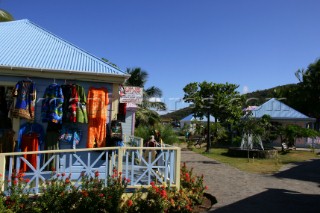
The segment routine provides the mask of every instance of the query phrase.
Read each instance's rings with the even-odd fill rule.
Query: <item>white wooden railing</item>
[[[32,189],[32,193],[41,193],[41,187],[46,180],[61,174],[70,175],[70,179],[74,185],[81,185],[81,175],[83,174],[94,177],[95,172],[99,171],[99,179],[106,179],[112,175],[114,169],[122,173],[123,177],[130,179],[129,188],[133,188],[149,186],[152,181],[158,184],[164,184],[179,188],[180,184],[180,170],[181,152],[180,148],[167,145],[155,148],[142,146],[143,141],[137,138],[131,137],[131,139],[126,141],[124,147],[111,147],[84,149],[70,149],[43,151],[26,152],[0,153],[0,180],[4,183],[1,190],[6,191],[6,188],[12,184],[11,182],[6,182],[7,177],[11,177],[21,169],[22,164],[26,164],[28,169],[24,174],[24,178],[31,180],[27,183],[27,187]],[[36,157],[36,166],[33,166],[28,160],[28,155],[32,155]],[[52,172],[54,166],[55,173]]]

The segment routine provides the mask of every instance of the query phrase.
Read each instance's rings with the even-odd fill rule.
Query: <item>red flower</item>
[[[205,190],[208,190],[208,186],[205,186]]]
[[[166,190],[162,190],[161,189],[160,194],[163,198],[167,198],[167,195]]]
[[[171,197],[170,202],[173,207],[175,203],[173,199]]]
[[[97,170],[95,173],[95,177],[98,177],[99,176],[99,172]]]
[[[17,185],[18,181],[16,180],[14,180],[13,183],[15,185]]]
[[[81,192],[84,197],[88,197],[88,192],[87,191],[83,191]]]
[[[24,180],[26,181],[24,182],[29,183],[30,181],[30,179],[28,178]]]
[[[65,183],[69,184],[70,183],[70,179],[68,178],[66,178]]]
[[[126,201],[128,202],[127,203],[128,207],[132,206],[133,205],[133,201],[130,199]]]
[[[105,194],[101,193],[100,192],[99,197],[104,197],[104,195]]]
[[[155,184],[152,180],[150,183],[151,186],[155,186]]]
[[[67,174],[64,173],[62,173],[61,176],[63,177]]]
[[[188,209],[191,213],[193,209],[192,208],[190,205],[187,205],[186,207],[187,211]]]
[[[186,173],[185,176],[185,180],[188,182],[190,182],[190,177],[189,173]]]

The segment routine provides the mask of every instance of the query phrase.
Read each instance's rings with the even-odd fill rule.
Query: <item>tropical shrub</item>
[[[142,188],[133,194],[125,203],[122,210],[129,213],[138,212],[152,212],[156,213],[169,212],[192,212],[194,207],[202,204],[204,197],[204,193],[207,187],[203,185],[203,175],[199,176],[195,176],[193,173],[193,169],[188,170],[185,163],[181,167],[180,189],[178,190],[169,186],[162,185],[158,187],[153,181],[148,189]]]
[[[140,137],[144,139],[144,141],[148,141],[149,140],[151,135],[155,135],[155,130],[159,131],[160,135],[160,137],[165,144],[173,144],[178,142],[179,141],[177,133],[176,133],[171,125],[165,125],[160,124],[153,126],[149,126],[141,125],[135,129],[135,136]],[[157,137],[156,140],[158,140]]]
[[[0,212],[4,212],[8,213],[15,212],[51,212],[60,213],[69,212],[73,213],[82,212],[99,212],[103,213],[110,212],[122,212],[126,213],[141,212],[152,212],[156,213],[169,212],[192,212],[195,206],[200,205],[203,201],[203,194],[207,187],[203,185],[203,176],[195,176],[191,170],[188,170],[184,163],[181,168],[181,186],[179,190],[165,185],[156,185],[153,181],[150,187],[138,189],[132,196],[125,196],[125,191],[130,180],[122,177],[121,173],[114,169],[112,175],[108,177],[106,183],[99,178],[99,171],[95,172],[93,177],[84,173],[81,174],[81,184],[77,187],[70,182],[71,174],[67,175],[64,173],[58,174],[53,171],[52,178],[45,183],[42,187],[40,195],[35,195],[28,191],[27,184],[29,180],[24,178],[24,173],[18,173],[6,180],[11,184],[6,191],[1,193]]]

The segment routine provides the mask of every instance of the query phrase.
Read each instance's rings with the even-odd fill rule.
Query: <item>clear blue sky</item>
[[[104,57],[116,64],[124,71],[128,68],[140,67],[149,73],[149,78],[146,86],[156,86],[163,90],[163,100],[171,110],[182,108],[187,105],[175,101],[184,96],[183,87],[189,83],[207,81],[217,83],[233,83],[239,85],[239,92],[261,90],[290,83],[298,83],[294,72],[301,68],[306,68],[311,63],[318,59],[320,55],[320,11],[320,0],[97,0],[93,1],[75,0],[56,0],[52,1],[36,0],[0,0],[0,8],[8,11],[17,19],[28,19],[55,34],[96,56],[100,58]]]

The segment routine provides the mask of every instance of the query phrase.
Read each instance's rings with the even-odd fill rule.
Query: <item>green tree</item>
[[[232,124],[239,120],[242,114],[242,100],[240,94],[236,90],[238,87],[238,85],[226,83],[225,84],[221,84],[209,82],[204,81],[200,83],[196,82],[190,83],[183,88],[184,92],[184,100],[189,103],[193,103],[193,112],[196,117],[200,117],[212,115],[215,119],[215,123],[218,121],[225,124]],[[210,148],[210,131],[207,131],[207,147],[206,152],[209,152]],[[210,126],[209,119],[208,120],[208,127]],[[211,128],[206,128],[209,130]]]
[[[295,74],[299,80],[300,81],[299,86],[299,92],[298,96],[300,103],[301,111],[311,117],[313,117],[317,119],[317,128],[319,131],[320,116],[320,112],[319,108],[320,104],[320,59],[315,62],[309,65],[307,69],[305,70],[302,69],[297,71]]]
[[[126,81],[125,85],[128,86],[134,86],[141,87],[144,89],[143,100],[141,104],[140,103],[139,108],[136,114],[136,125],[142,124],[149,125],[154,125],[160,121],[160,117],[159,114],[153,109],[162,110],[166,110],[166,105],[162,102],[157,100],[162,97],[162,91],[158,87],[152,86],[148,88],[145,88],[145,83],[147,82],[148,74],[148,73],[140,68],[134,68],[130,69],[128,68],[126,73],[130,74],[130,78]],[[153,98],[157,101],[152,101],[151,98]]]
[[[0,22],[13,21],[14,19],[12,15],[8,12],[2,9],[0,9]]]

